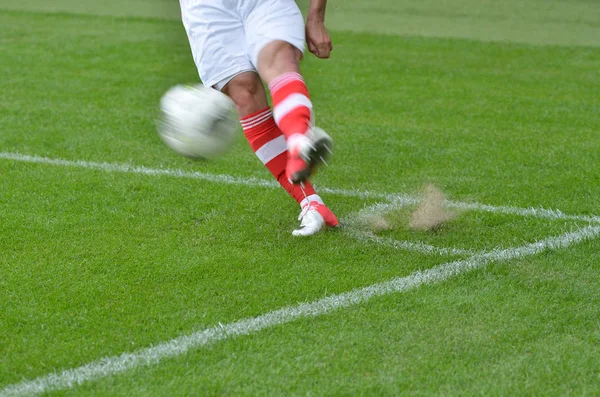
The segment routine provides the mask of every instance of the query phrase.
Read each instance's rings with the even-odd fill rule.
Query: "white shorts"
[[[205,85],[220,89],[237,74],[247,71],[256,71],[258,55],[263,48],[272,41],[279,40],[287,42],[304,52],[305,38],[304,21],[301,13],[294,0],[180,0],[182,20],[188,36],[193,56],[200,78]]]

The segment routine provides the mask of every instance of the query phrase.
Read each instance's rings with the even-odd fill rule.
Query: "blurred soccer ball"
[[[200,85],[190,86],[176,85],[168,90],[162,97],[160,101],[160,117],[158,121],[158,133],[165,144],[179,154],[194,159],[213,159],[226,153],[232,147],[239,125],[234,105],[229,97],[217,90]]]

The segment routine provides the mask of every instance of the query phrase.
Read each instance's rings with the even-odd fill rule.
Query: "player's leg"
[[[314,188],[310,183],[306,183],[304,187],[290,183],[285,174],[285,170],[287,159],[287,148],[284,136],[274,121],[273,117],[262,82],[257,73],[253,72],[244,72],[232,78],[224,86],[222,91],[230,97],[236,105],[240,116],[240,121],[245,135],[253,151],[282,186],[298,203],[302,203],[307,197],[312,197],[319,201],[323,202],[316,194]]]
[[[292,184],[288,179],[286,173],[286,167],[288,159],[288,152],[285,137],[274,120],[261,79],[255,72],[245,72],[235,76],[225,84],[222,91],[232,98],[238,109],[240,120],[245,136],[256,155],[281,185],[300,205],[302,210],[301,215],[302,220],[301,227],[293,232],[294,235],[309,236],[328,226],[337,226],[338,222],[334,214],[324,205],[323,201],[308,180],[302,185]]]
[[[312,105],[307,87],[300,72],[299,64],[303,56],[304,42],[304,23],[301,13],[293,0],[261,0],[253,7],[245,19],[245,27],[247,38],[250,44],[250,53],[253,62],[263,80],[268,84],[273,102],[275,120],[286,137],[290,155],[287,167],[287,175],[293,183],[300,183],[308,179],[316,165],[325,161],[332,148],[332,140],[322,129],[314,128]]]
[[[316,233],[326,227],[334,227],[338,225],[338,221],[334,214],[328,209],[309,181],[305,180],[302,185],[290,183],[286,171],[289,155],[285,138],[275,121],[268,103],[262,82],[257,74],[253,72],[245,72],[236,76],[223,87],[223,92],[232,98],[238,109],[241,119],[241,123],[245,136],[254,152],[281,185],[301,206],[301,227],[292,233],[298,236],[308,236]]]

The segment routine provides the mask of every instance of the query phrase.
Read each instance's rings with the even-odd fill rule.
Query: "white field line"
[[[85,365],[75,368],[10,385],[0,391],[0,397],[19,396],[44,393],[49,391],[69,389],[86,382],[125,372],[141,366],[147,366],[159,363],[163,359],[180,356],[191,350],[226,339],[255,333],[264,329],[288,323],[298,319],[320,316],[337,310],[366,302],[375,297],[412,290],[422,285],[442,282],[450,278],[485,266],[493,262],[504,262],[514,259],[527,257],[548,250],[564,249],[573,244],[597,237],[600,233],[600,226],[588,226],[578,230],[520,247],[493,251],[475,255],[470,258],[446,263],[430,269],[415,272],[405,277],[401,277],[344,293],[323,298],[316,301],[290,306],[255,317],[243,319],[232,323],[219,325],[130,353],[124,353],[118,356],[105,357]]]
[[[158,169],[126,164],[120,164],[100,162],[76,161],[27,155],[9,152],[0,152],[0,159],[31,163],[35,163],[69,167],[93,169],[108,172],[130,173],[154,176],[166,176],[209,181],[210,182],[257,187],[280,188],[278,184],[274,181],[248,177],[242,178],[224,174],[213,174],[198,172],[191,172],[175,169]],[[569,215],[558,210],[539,208],[522,208],[506,206],[494,206],[477,203],[471,203],[448,201],[449,206],[461,209],[534,217],[549,219],[559,219],[579,221],[584,221],[590,223],[600,223],[600,217],[591,215]],[[383,199],[393,202],[397,205],[412,205],[419,202],[419,197],[412,196],[395,193],[380,193],[363,190],[350,190],[319,187],[319,191],[341,196],[369,199]]]
[[[422,243],[397,240],[385,237],[378,236],[372,232],[353,229],[347,228],[349,229],[345,229],[346,234],[362,242],[366,242],[371,241],[376,244],[402,250],[413,251],[425,254],[433,254],[441,256],[446,256],[450,255],[455,256],[468,256],[476,254],[472,250],[468,250],[457,248],[452,248],[438,247]]]
[[[563,220],[582,221],[590,223],[600,223],[600,217],[595,215],[576,215],[566,214],[559,210],[539,208],[522,208],[506,206],[494,206],[478,203],[468,203],[448,200],[446,204],[450,207],[465,210],[472,210],[484,212],[500,213],[510,215],[526,216],[554,220]]]

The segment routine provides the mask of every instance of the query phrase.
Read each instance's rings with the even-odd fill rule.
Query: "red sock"
[[[291,72],[283,74],[275,79],[269,84],[269,88],[273,102],[273,112],[275,121],[287,139],[294,134],[305,134],[310,124],[312,115],[312,105],[307,88],[302,77],[299,73]]]
[[[305,193],[307,197],[316,193],[312,185],[307,180],[304,184],[304,193],[300,185],[295,185],[289,182],[285,174],[288,154],[285,137],[277,126],[273,118],[270,108],[266,108],[262,110],[244,117],[240,120],[246,137],[252,149],[257,156],[275,177],[282,187],[300,204],[305,198]]]

